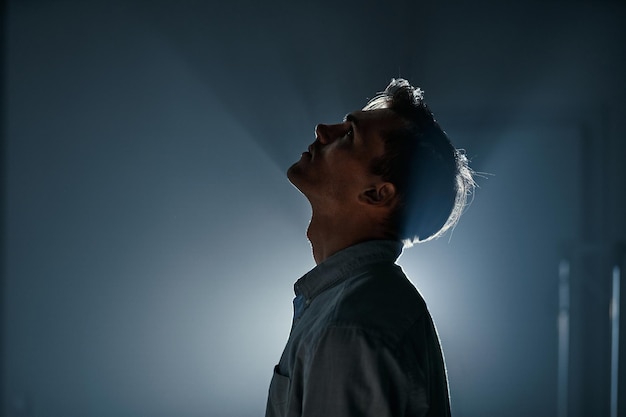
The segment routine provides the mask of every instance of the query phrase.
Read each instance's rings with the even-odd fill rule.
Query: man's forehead
[[[393,110],[385,108],[376,108],[378,109],[366,110],[359,110],[351,112],[344,117],[344,121],[350,121],[354,123],[358,126],[366,125],[369,127],[387,127],[401,123],[401,119]]]

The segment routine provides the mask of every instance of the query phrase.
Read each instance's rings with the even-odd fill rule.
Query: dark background
[[[626,81],[626,7],[623,2],[388,2],[168,1],[21,1],[4,3],[4,191],[2,395],[4,416],[189,416],[250,417],[263,415],[269,379],[287,338],[291,320],[292,283],[314,265],[304,233],[310,213],[306,201],[289,184],[283,173],[314,138],[313,127],[317,122],[337,122],[399,75],[422,87],[435,116],[457,146],[465,149],[480,177],[474,200],[452,235],[406,250],[399,261],[426,299],[437,324],[447,361],[455,417],[610,416],[611,332],[610,322],[611,268],[623,261],[617,244],[626,238]],[[569,359],[558,342],[559,266],[570,265],[570,316]],[[626,415],[626,372],[619,372],[619,415]],[[558,384],[559,357],[570,371]]]

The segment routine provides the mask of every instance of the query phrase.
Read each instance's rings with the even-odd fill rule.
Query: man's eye
[[[350,128],[347,132],[345,136],[350,139],[353,138],[354,134],[353,128]]]

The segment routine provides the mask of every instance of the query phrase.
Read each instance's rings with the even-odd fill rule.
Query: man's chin
[[[288,169],[286,174],[288,179],[294,187],[304,194],[302,187],[306,181],[304,177],[304,173],[302,168],[298,162],[296,162]]]
[[[299,167],[297,162],[296,162],[287,170],[286,174],[288,179],[293,185],[297,187],[298,180],[301,176],[302,172],[301,173],[301,168]]]
[[[302,160],[299,160],[295,162],[288,168],[287,173],[288,178],[291,180],[292,177],[300,177],[304,175],[304,172],[305,168],[302,163]]]

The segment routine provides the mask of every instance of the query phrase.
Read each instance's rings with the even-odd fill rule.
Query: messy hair
[[[456,149],[435,120],[432,113],[425,104],[423,91],[410,85],[409,81],[402,79],[393,79],[387,88],[369,101],[362,110],[370,110],[384,108],[392,110],[403,121],[398,126],[383,133],[385,148],[384,154],[373,161],[371,167],[373,173],[394,184],[398,194],[398,203],[388,219],[391,228],[407,247],[417,243],[437,238],[456,225],[474,188],[473,172],[468,165],[468,160],[463,151]]]

